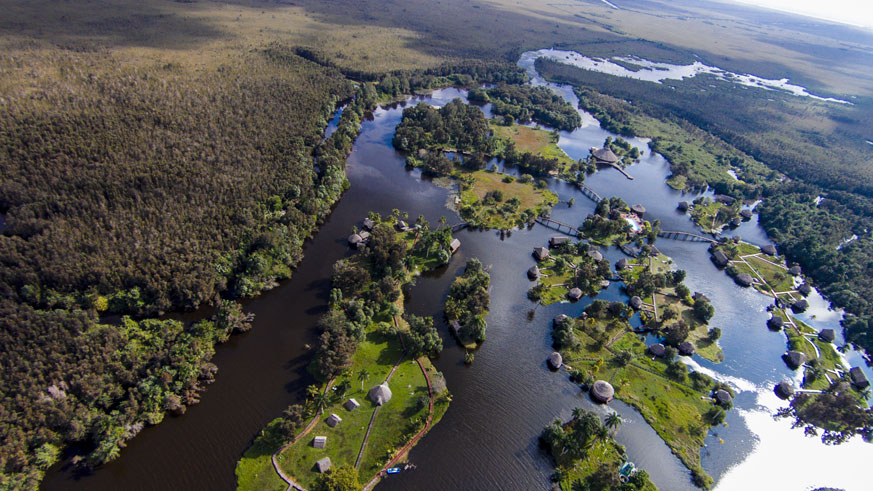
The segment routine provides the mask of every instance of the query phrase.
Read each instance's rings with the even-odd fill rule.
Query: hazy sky
[[[873,29],[873,0],[732,0],[741,3],[745,3],[814,17]]]

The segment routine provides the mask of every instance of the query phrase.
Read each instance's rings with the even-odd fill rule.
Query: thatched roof
[[[316,465],[320,473],[324,473],[331,469],[331,461],[329,457],[324,457],[316,462]]]
[[[603,281],[602,279],[600,284],[601,288],[608,288],[610,285],[611,284],[609,280],[605,279]]]
[[[540,271],[536,265],[535,265],[528,269],[527,274],[528,278],[532,280],[534,280],[538,279],[540,275]]]
[[[570,241],[570,238],[565,236],[554,236],[549,239],[549,243],[550,247],[554,247],[556,246],[567,242]]]
[[[798,289],[799,292],[804,296],[808,296],[812,291],[812,287],[807,283],[803,283]]]
[[[648,349],[650,353],[658,357],[662,357],[665,355],[666,349],[664,345],[660,343],[649,345]]]
[[[456,238],[455,238],[450,242],[450,247],[451,253],[454,253],[460,248],[461,244],[460,240]]]
[[[629,266],[629,262],[627,258],[623,258],[616,262],[616,270],[623,270],[628,268]]]
[[[743,287],[750,287],[753,283],[753,279],[751,275],[745,273],[741,273],[734,278],[735,282],[739,285]]]
[[[687,211],[690,207],[690,203],[687,201],[682,201],[678,203],[677,208],[678,209],[683,212]]]
[[[639,204],[636,204],[631,207],[631,211],[632,211],[640,217],[642,217],[646,213],[646,209],[643,205]]]
[[[374,221],[369,218],[365,218],[363,221],[363,227],[367,229],[367,230],[371,230],[374,226],[375,225]]]
[[[719,194],[713,196],[714,200],[729,206],[733,204],[736,200],[732,197],[727,195]]]
[[[590,249],[587,254],[596,261],[601,261],[603,260],[603,256],[601,252],[595,249]]]
[[[818,337],[823,341],[828,342],[833,342],[835,339],[835,333],[834,329],[822,329],[819,333]]]
[[[768,328],[775,330],[781,329],[785,321],[779,316],[773,315],[767,322]]]
[[[368,240],[371,236],[370,232],[363,230],[359,232],[358,233],[358,234],[364,242],[368,241]]]
[[[809,306],[809,302],[805,299],[801,299],[794,302],[791,307],[793,311],[798,312],[802,312],[806,310]]]
[[[334,413],[329,416],[326,420],[326,424],[331,427],[335,427],[337,425],[342,421],[341,417]]]
[[[568,293],[568,297],[572,300],[578,300],[582,297],[583,293],[580,288],[572,288]]]
[[[353,234],[348,237],[348,244],[352,247],[356,248],[363,242],[363,238],[358,234]]]
[[[794,276],[798,276],[802,274],[802,270],[800,266],[798,265],[794,265],[796,266],[793,266],[788,270],[790,274]]]
[[[315,436],[313,440],[313,447],[322,449],[326,447],[327,436]]]
[[[761,251],[766,254],[772,256],[773,256],[777,255],[777,251],[775,246],[772,244],[768,244],[762,247],[761,246]]]
[[[538,261],[543,261],[549,257],[549,252],[547,248],[543,247],[535,247],[533,251],[534,258]]]
[[[559,369],[562,366],[563,362],[561,354],[557,352],[552,352],[548,359],[548,363],[551,368],[555,370]]]
[[[458,336],[461,328],[461,326],[457,320],[452,320],[450,323],[450,328],[454,335]]]
[[[619,161],[619,157],[608,147],[604,147],[592,151],[593,156],[598,160],[596,161],[610,164],[614,164]]]
[[[784,400],[789,398],[793,396],[795,391],[794,387],[790,383],[786,381],[782,381],[775,386],[774,390],[777,396]]]
[[[368,394],[368,398],[375,403],[380,406],[389,401],[392,397],[392,393],[387,384],[384,383],[374,387],[370,390]]]
[[[691,356],[695,351],[695,346],[690,342],[686,341],[679,344],[678,349],[679,353],[684,356]]]
[[[396,223],[396,228],[399,230],[404,230],[409,228],[407,223],[405,221],[401,220]]]
[[[730,222],[730,226],[733,228],[739,227],[742,223],[742,219],[739,217],[734,217]]]
[[[788,351],[783,357],[786,364],[792,369],[796,369],[803,365],[807,360],[807,355],[801,352],[795,351]]]
[[[853,367],[849,372],[850,378],[852,379],[852,383],[856,386],[863,389],[869,386],[869,382],[860,367]]]
[[[748,209],[742,209],[739,214],[742,218],[747,220],[752,218],[753,214],[752,210]]]
[[[598,380],[592,386],[590,390],[591,397],[597,401],[603,403],[607,403],[611,401],[614,395],[614,389],[609,382]]]
[[[560,314],[554,318],[553,321],[553,325],[557,325],[563,322],[571,317],[565,314]]]
[[[729,259],[723,251],[718,250],[713,253],[712,258],[716,265],[720,267],[725,267],[729,263]]]
[[[714,397],[717,402],[722,405],[729,403],[733,400],[731,396],[726,390],[720,389],[715,392]]]
[[[344,403],[344,406],[347,410],[352,411],[358,408],[361,405],[353,398],[350,399]]]
[[[629,303],[632,308],[636,310],[639,310],[642,306],[643,303],[640,297],[636,296],[634,296],[630,298]]]

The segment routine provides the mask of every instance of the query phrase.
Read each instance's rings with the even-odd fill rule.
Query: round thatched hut
[[[596,163],[599,164],[614,165],[619,161],[619,157],[608,147],[604,147],[599,149],[591,149],[591,153],[595,158]]]
[[[768,328],[774,330],[781,330],[785,320],[778,316],[774,315],[767,321]]]
[[[750,287],[753,283],[753,279],[750,274],[742,273],[734,277],[735,283],[743,287]]]
[[[742,223],[742,219],[739,217],[734,217],[730,222],[729,224],[731,228],[735,228],[739,227]]]
[[[576,287],[573,287],[568,293],[568,298],[571,300],[576,301],[580,299],[583,295],[583,294],[582,290]]]
[[[527,274],[528,278],[531,280],[535,280],[539,278],[540,276],[540,272],[537,266],[535,265],[528,269]]]
[[[678,203],[677,207],[680,211],[685,212],[690,208],[690,203],[687,201],[682,201]]]
[[[350,235],[347,240],[350,247],[354,248],[358,248],[363,243],[363,239],[359,234],[355,233]]]
[[[664,345],[660,343],[656,343],[649,346],[648,351],[655,356],[659,357],[663,357],[665,355],[666,349]]]
[[[729,392],[722,389],[718,389],[714,394],[714,398],[716,402],[720,405],[726,405],[732,402],[732,398]]]
[[[603,260],[603,256],[601,252],[595,249],[591,249],[588,251],[588,255],[596,261],[598,261],[598,262]]]
[[[643,303],[640,297],[636,296],[634,296],[629,299],[629,304],[633,309],[638,310],[641,308]]]
[[[753,214],[752,210],[748,209],[744,209],[740,211],[740,216],[745,220],[749,220],[752,218]]]
[[[615,268],[617,271],[621,271],[627,269],[629,266],[629,261],[625,258],[623,258],[616,262]]]
[[[693,355],[695,351],[695,346],[690,342],[686,341],[679,344],[678,348],[679,354],[685,356],[689,356]]]
[[[795,370],[804,364],[807,360],[807,355],[801,352],[795,351],[788,351],[783,357],[786,364],[791,368]]]
[[[799,265],[795,265],[788,269],[789,273],[794,276],[798,276],[802,274],[802,270],[800,266]]]
[[[802,312],[806,310],[809,306],[809,302],[805,299],[801,299],[794,302],[791,307],[794,312]]]
[[[646,212],[646,208],[642,205],[640,204],[636,204],[631,207],[631,211],[633,211],[638,217],[642,218]]]
[[[392,393],[387,384],[383,383],[372,388],[371,389],[368,394],[368,398],[377,405],[380,406],[389,401],[392,397]]]
[[[553,352],[548,359],[548,364],[552,370],[558,370],[562,366],[563,362],[561,354],[557,352]]]
[[[564,314],[560,314],[554,318],[553,321],[553,325],[557,325],[571,318],[568,315]]]
[[[835,339],[835,333],[834,329],[828,329],[822,329],[819,333],[818,338],[825,342],[832,343]]]
[[[606,403],[610,402],[614,396],[614,389],[609,382],[598,380],[592,386],[590,390],[591,397],[597,402]]]
[[[794,387],[790,383],[786,381],[782,381],[775,386],[774,391],[778,397],[784,400],[789,398],[793,396],[795,392]]]
[[[807,283],[804,283],[798,287],[798,291],[804,296],[808,296],[812,291],[812,287]]]
[[[775,246],[772,244],[768,244],[762,247],[761,246],[761,251],[766,254],[770,256],[774,256],[777,255],[777,251]]]

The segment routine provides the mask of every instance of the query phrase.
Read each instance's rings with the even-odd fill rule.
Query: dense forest
[[[546,87],[540,86],[501,84],[492,88],[482,88],[471,90],[468,97],[471,102],[484,103],[492,103],[491,110],[493,114],[511,118],[522,124],[527,124],[532,120],[551,127],[563,130],[571,131],[581,125],[581,118],[577,110],[559,95]]]
[[[445,316],[450,321],[457,321],[461,326],[458,335],[462,342],[469,341],[480,343],[484,341],[487,325],[485,319],[490,303],[490,299],[488,291],[490,283],[490,275],[483,267],[482,262],[475,258],[467,259],[464,272],[453,281],[445,305]]]
[[[647,128],[634,126],[638,114],[674,121],[683,126],[696,126],[721,138],[791,178],[787,180],[761,171],[750,160],[736,158],[730,163],[739,167],[743,182],[709,182],[719,192],[742,198],[766,198],[758,208],[761,224],[790,260],[799,263],[828,299],[849,313],[843,323],[848,340],[873,353],[873,267],[869,259],[873,253],[873,237],[870,232],[873,212],[873,176],[869,174],[868,158],[844,138],[794,129],[790,124],[776,125],[771,120],[776,112],[792,115],[800,111],[821,113],[853,133],[863,124],[865,100],[859,100],[855,106],[811,101],[769,91],[739,89],[735,85],[704,78],[718,84],[719,90],[706,92],[705,97],[697,89],[700,82],[695,80],[660,85],[595,73],[540,59],[536,65],[548,79],[575,85],[582,105],[600,119],[606,128],[628,135],[645,135]],[[682,150],[660,147],[656,138],[653,149],[672,159],[671,151]],[[614,97],[599,96],[598,90],[605,90]],[[770,109],[760,112],[761,103]]]

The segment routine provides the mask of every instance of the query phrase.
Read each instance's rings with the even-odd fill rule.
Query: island
[[[490,276],[478,259],[472,258],[467,261],[463,274],[455,278],[451,286],[445,305],[445,315],[452,332],[461,344],[467,349],[466,358],[467,363],[473,363],[473,353],[469,350],[474,349],[484,342],[487,325],[486,318],[490,302],[489,292]]]
[[[428,357],[442,351],[442,340],[431,319],[404,313],[402,287],[423,272],[446,264],[451,257],[453,242],[450,228],[442,227],[432,230],[423,218],[413,228],[406,225],[398,211],[387,218],[371,212],[361,227],[370,231],[352,234],[366,237],[364,242],[353,241],[359,254],[337,262],[334,267],[329,311],[319,322],[321,333],[309,370],[320,383],[309,388],[305,406],[290,406],[283,416],[270,423],[237,465],[238,490],[282,489],[295,484],[306,488],[331,489],[326,483],[341,477],[352,482],[354,488],[375,483],[402,460],[414,444],[441,419],[451,400],[442,374],[435,369]]]

